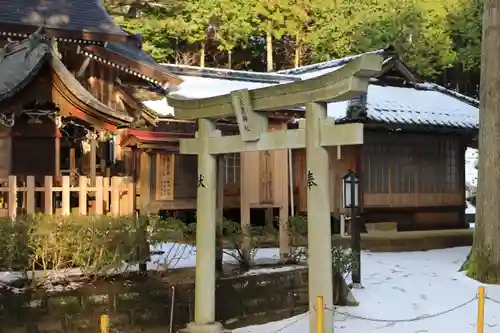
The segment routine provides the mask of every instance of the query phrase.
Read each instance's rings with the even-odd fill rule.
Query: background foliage
[[[215,67],[224,67],[257,71],[278,70],[393,46],[405,62],[425,78],[434,80],[441,84],[472,96],[476,96],[479,82],[479,70],[482,4],[481,0],[346,0],[338,1],[316,0],[155,0],[105,0],[108,9],[119,23],[129,30],[142,36],[145,49],[159,62],[164,62]]]

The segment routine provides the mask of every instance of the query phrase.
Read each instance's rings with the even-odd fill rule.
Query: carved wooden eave
[[[20,42],[12,43],[0,49],[0,100],[9,103],[8,99],[23,91],[26,86],[36,78],[42,68],[47,65],[51,65],[52,73],[51,81],[52,89],[52,102],[59,105],[61,116],[73,116],[89,122],[93,126],[105,129],[112,130],[119,126],[125,126],[133,122],[133,117],[114,111],[95,98],[85,89],[59,59],[57,51],[53,50],[46,41],[36,34],[31,37]]]
[[[122,34],[112,34],[101,32],[96,32],[77,30],[70,30],[52,27],[45,27],[44,30],[48,38],[53,38],[59,42],[89,45],[103,45],[107,42],[135,42],[134,37],[126,33]],[[6,23],[0,22],[0,36],[8,38],[17,38],[22,39],[27,38],[37,30],[37,26],[32,25],[16,24],[15,25]]]
[[[134,147],[140,149],[160,149],[166,151],[178,152],[179,148],[179,139],[184,138],[191,138],[195,135],[188,133],[176,133],[156,132],[144,130],[126,130],[120,144],[123,147]]]
[[[126,88],[118,83],[115,83],[115,87],[119,94],[120,99],[132,109],[138,112],[138,115],[148,123],[154,126],[156,126],[158,122],[158,117],[154,111],[149,108],[140,101],[129,92],[128,92]]]
[[[342,69],[309,79],[273,86],[255,89],[248,91],[251,108],[255,111],[273,111],[290,107],[302,106],[310,102],[330,102],[346,100],[365,92],[368,86],[368,78],[377,74],[380,70],[383,58],[379,55],[367,54],[347,64]],[[236,92],[225,95],[200,99],[188,99],[171,94],[167,97],[169,105],[175,109],[176,118],[192,120],[200,118],[222,118],[236,115],[233,105]]]
[[[143,54],[143,51],[130,44],[123,44],[119,45],[115,44],[115,48],[95,46],[88,46],[80,51],[85,56],[95,60],[100,63],[116,68],[130,75],[132,75],[161,87],[165,87],[168,85],[178,85],[183,82],[181,78],[168,72],[165,68],[155,62],[151,59],[147,59],[147,54]],[[119,47],[120,52],[117,51]]]
[[[66,116],[72,116],[84,120],[97,127],[113,130],[113,127],[130,125],[134,121],[133,117],[114,110],[102,103],[97,99],[86,89],[79,82],[65,66],[58,57],[54,56],[52,60],[53,78],[52,76],[53,92],[53,101],[61,106],[61,115]]]

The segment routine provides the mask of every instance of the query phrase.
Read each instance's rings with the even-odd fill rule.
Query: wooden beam
[[[76,75],[77,79],[78,78],[84,77],[83,76],[89,66],[91,59],[89,58],[85,58],[81,66]]]
[[[345,65],[340,69],[320,76],[305,80],[256,89],[249,91],[252,106],[255,111],[271,111],[296,106],[302,106],[309,102],[330,102],[347,100],[366,91],[368,84],[367,78],[376,74],[380,71],[382,63],[382,56],[372,54],[362,56]],[[211,118],[231,116],[235,116],[232,94],[228,94],[220,96],[200,99],[188,99],[171,95],[167,97],[168,104],[175,109],[176,118],[190,120],[202,118]]]
[[[210,154],[225,154],[229,153],[287,149],[298,149],[306,147],[306,133],[304,128],[299,129],[261,133],[259,141],[253,142],[244,142],[240,135],[236,135],[213,138],[208,138],[208,148]],[[320,146],[363,145],[363,123],[334,125],[330,119],[320,119]],[[198,154],[199,148],[199,139],[181,139],[179,149],[180,154]]]

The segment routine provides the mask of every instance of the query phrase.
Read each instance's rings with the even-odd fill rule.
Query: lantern
[[[359,206],[359,178],[357,174],[352,170],[348,170],[348,172],[342,177],[343,185],[343,202],[345,208],[351,208]],[[354,206],[351,204],[354,203]]]

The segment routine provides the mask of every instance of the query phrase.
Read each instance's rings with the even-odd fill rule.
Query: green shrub
[[[292,247],[291,252],[291,261],[299,263],[303,263],[307,262],[308,252],[308,248],[303,244],[307,244],[307,218],[300,216],[290,217],[288,224],[288,230],[290,237]],[[351,272],[355,264],[354,256],[350,248],[348,248],[335,244],[335,240],[332,238],[332,266],[334,271],[344,277]]]
[[[49,271],[58,271],[69,268],[79,268],[86,276],[98,275],[122,269],[125,264],[134,264],[145,260],[139,253],[144,246],[146,240],[152,245],[181,240],[185,229],[183,223],[173,219],[162,220],[155,218],[148,218],[93,216],[29,215],[31,216],[19,216],[14,220],[7,218],[0,218],[0,270],[29,272],[42,271],[42,275],[47,275]]]

